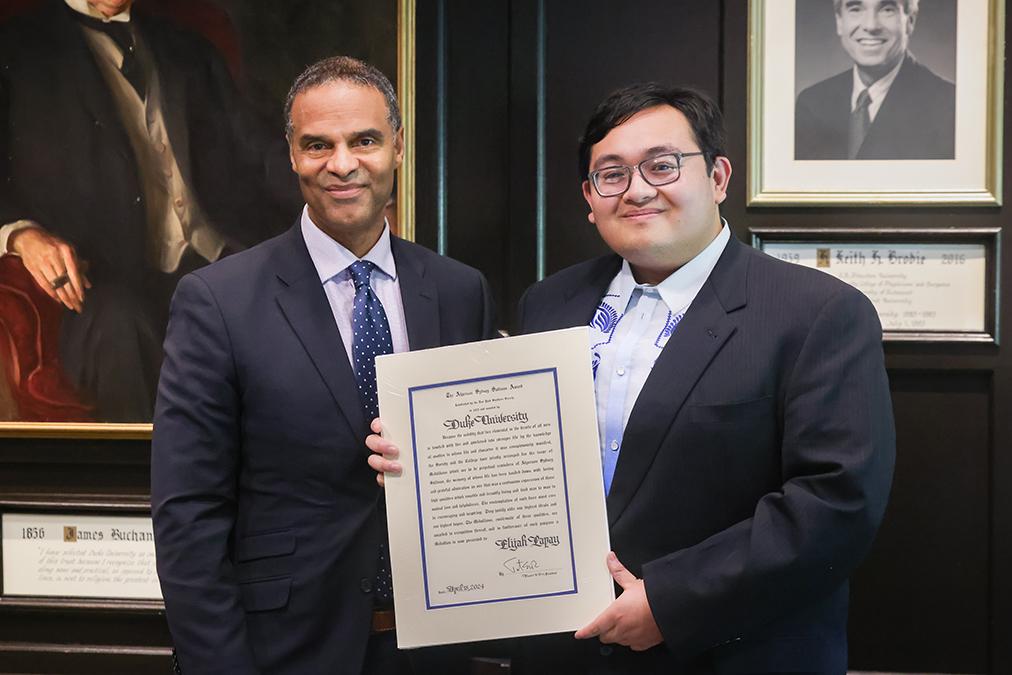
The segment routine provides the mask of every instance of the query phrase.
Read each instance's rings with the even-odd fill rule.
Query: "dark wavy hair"
[[[579,169],[581,180],[587,180],[592,147],[603,139],[611,130],[625,122],[638,112],[661,105],[668,105],[681,112],[688,120],[696,141],[704,155],[707,173],[712,172],[714,157],[726,155],[726,135],[722,114],[712,99],[701,92],[689,88],[668,87],[655,82],[649,82],[631,85],[615,91],[599,104],[593,113],[579,142]]]

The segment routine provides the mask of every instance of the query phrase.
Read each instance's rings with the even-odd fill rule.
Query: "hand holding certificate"
[[[606,563],[609,546],[587,329],[576,329],[378,357],[377,379],[384,436],[400,448],[403,474],[386,478],[386,498],[399,648],[575,630],[589,622],[614,599],[614,587]]]

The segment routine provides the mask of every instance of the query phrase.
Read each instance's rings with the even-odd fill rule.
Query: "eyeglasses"
[[[638,171],[647,184],[657,187],[676,182],[679,178],[683,159],[687,157],[706,155],[702,151],[686,153],[667,153],[645,159],[634,167],[626,165],[621,165],[606,167],[590,173],[588,177],[596,190],[601,197],[613,197],[623,195],[630,187],[634,168]]]

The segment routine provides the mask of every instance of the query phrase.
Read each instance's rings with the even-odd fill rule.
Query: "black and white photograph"
[[[1001,203],[1001,136],[1004,41],[993,28],[1005,13],[1002,0],[750,0],[748,205],[775,205],[993,205]]]
[[[796,15],[796,65],[795,160],[866,159],[870,160],[929,159],[953,159],[955,155],[956,0],[806,0],[798,4]]]

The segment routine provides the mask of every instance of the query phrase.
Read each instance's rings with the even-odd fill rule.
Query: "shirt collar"
[[[66,4],[73,10],[90,17],[106,22],[114,21],[121,22],[130,22],[130,7],[122,12],[111,17],[106,17],[101,13],[88,4],[87,0],[65,0]]]
[[[334,278],[343,278],[349,276],[348,267],[359,259],[349,250],[322,231],[310,218],[307,205],[303,210],[300,223],[302,234],[322,284]],[[396,280],[396,267],[391,248],[389,224],[384,220],[384,228],[377,242],[362,259],[372,262],[378,269],[392,280]]]
[[[681,313],[688,307],[706,281],[730,238],[730,230],[726,220],[722,219],[722,228],[716,237],[697,255],[655,286],[636,283],[628,261],[623,261],[620,277],[620,293],[622,297],[629,298],[634,288],[648,289],[655,288],[670,311],[674,313]]]
[[[857,100],[861,92],[867,88],[870,99],[874,103],[878,103],[882,101],[887,94],[906,58],[905,56],[899,62],[891,71],[881,78],[871,84],[866,86],[861,79],[856,65],[852,68],[853,76],[853,85],[851,103],[851,110],[854,110],[857,104]]]

